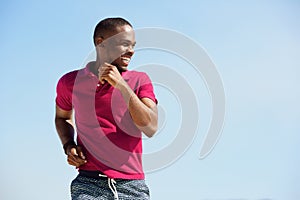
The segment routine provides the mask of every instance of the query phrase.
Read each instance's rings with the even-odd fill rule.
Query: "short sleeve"
[[[58,82],[56,89],[56,105],[62,109],[68,111],[72,110],[72,88],[71,88],[67,85],[66,76],[66,75],[62,77],[61,77],[59,81]]]
[[[151,81],[149,77],[146,73],[142,73],[141,76],[139,84],[138,92],[137,94],[140,99],[144,98],[148,98],[155,102],[157,104],[158,102],[155,96],[153,86]]]

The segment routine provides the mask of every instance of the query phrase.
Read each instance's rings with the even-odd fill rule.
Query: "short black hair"
[[[128,21],[123,18],[119,17],[113,17],[111,18],[106,18],[102,20],[96,25],[93,36],[93,40],[95,45],[96,45],[96,43],[95,39],[98,37],[103,37],[103,34],[107,31],[112,31],[116,29],[116,28],[120,26],[129,25],[131,28],[132,26]]]

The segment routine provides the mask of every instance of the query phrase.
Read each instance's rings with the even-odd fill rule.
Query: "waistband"
[[[114,196],[114,200],[119,200],[118,193],[115,185],[116,183],[115,179],[111,178],[109,178],[103,173],[99,171],[91,171],[83,170],[79,170],[79,174],[83,176],[92,178],[97,179],[104,179],[108,180],[108,185]]]
[[[107,176],[103,173],[99,171],[93,171],[83,170],[79,170],[79,174],[86,177],[97,179],[107,179]]]

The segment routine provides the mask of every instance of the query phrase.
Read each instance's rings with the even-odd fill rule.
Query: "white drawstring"
[[[102,177],[107,177],[107,176],[99,173],[99,176]]]
[[[118,195],[118,194],[117,190],[115,186],[116,182],[114,179],[108,178],[108,181],[109,187],[113,193],[114,195],[114,200],[119,200]]]
[[[119,200],[118,195],[118,194],[117,190],[115,186],[116,182],[114,179],[110,178],[108,178],[108,185],[110,189],[114,195],[114,200]],[[106,175],[100,174],[98,175],[101,177],[107,177]]]

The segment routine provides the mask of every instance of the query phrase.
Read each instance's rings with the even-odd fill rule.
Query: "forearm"
[[[157,129],[157,122],[156,107],[151,108],[144,104],[128,85],[127,82],[120,87],[119,88],[127,104],[129,112],[131,116],[133,121],[137,127],[149,137],[153,136]]]
[[[61,141],[63,145],[64,151],[67,156],[67,160],[69,164],[78,167],[86,163],[87,161],[85,157],[81,147],[76,145],[74,141],[74,130],[72,122],[70,118],[68,118],[60,117],[56,115],[55,120],[56,128]]]
[[[70,141],[74,141],[74,128],[72,124],[71,120],[66,119],[58,117],[55,117],[55,123],[57,132],[61,141],[63,145]]]

